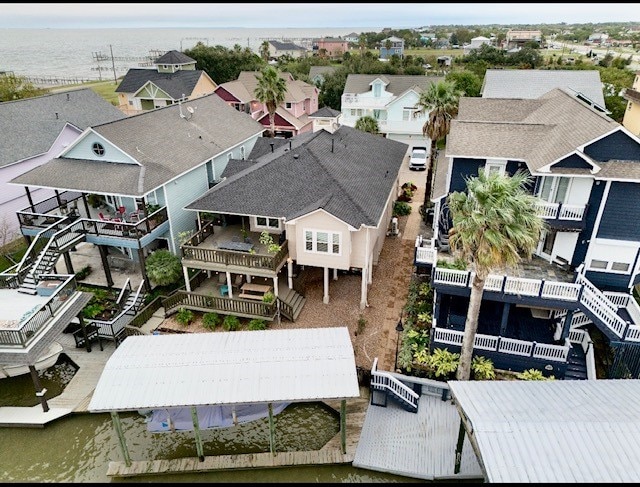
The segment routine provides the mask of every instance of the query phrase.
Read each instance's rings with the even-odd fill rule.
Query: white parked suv
[[[415,146],[412,151],[409,162],[409,169],[414,170],[426,170],[427,156],[427,148],[423,147]]]

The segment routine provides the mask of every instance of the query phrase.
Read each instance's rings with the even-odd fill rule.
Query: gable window
[[[340,255],[341,249],[341,233],[312,230],[305,230],[305,251],[312,253],[321,253],[335,255]]]
[[[374,97],[380,97],[381,95],[381,84],[379,83],[375,83],[373,86],[373,91]]]
[[[280,223],[279,219],[275,218],[260,217],[256,217],[256,228],[275,229],[280,229]]]
[[[487,175],[492,175],[490,174],[497,173],[504,176],[506,167],[506,161],[503,161],[491,159],[487,159],[485,166],[485,171]]]
[[[101,157],[105,154],[105,149],[103,145],[98,142],[96,142],[92,144],[92,150],[94,154]]]
[[[285,104],[285,108],[287,109],[291,109],[293,105],[292,102],[286,102]]]

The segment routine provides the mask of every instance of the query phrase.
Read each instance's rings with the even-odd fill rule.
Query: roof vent
[[[293,158],[297,160],[299,158],[299,154],[295,154],[294,153]]]
[[[70,99],[70,95],[68,92],[66,95],[67,101],[71,100]]]
[[[59,115],[58,112],[55,112],[55,118],[58,119],[59,119]]]

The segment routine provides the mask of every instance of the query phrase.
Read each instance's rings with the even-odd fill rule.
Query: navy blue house
[[[517,270],[489,276],[485,285],[473,355],[490,357],[498,368],[516,371],[535,368],[558,378],[596,378],[591,334],[597,333],[613,347],[640,347],[640,308],[632,294],[634,286],[640,282],[640,140],[601,111],[583,102],[570,91],[557,88],[535,99],[461,98],[457,120],[452,121],[445,155],[446,163],[437,168],[432,200],[434,204],[433,239],[417,238],[415,263],[418,272],[430,271],[435,296],[431,347],[460,351],[473,271],[453,269],[445,263],[452,260],[446,241],[451,222],[447,210],[448,193],[466,190],[465,177],[476,176],[481,169],[513,175],[518,170],[527,171],[532,177],[531,192],[540,198],[539,214],[547,223],[533,260],[524,262]]]

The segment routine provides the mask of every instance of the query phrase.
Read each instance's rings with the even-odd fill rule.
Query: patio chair
[[[120,216],[121,218],[125,218],[124,217],[126,213],[126,208],[124,206],[120,206],[117,210],[117,212]]]
[[[112,217],[106,216],[101,212],[99,212],[98,215],[100,220],[105,221],[110,221]]]

